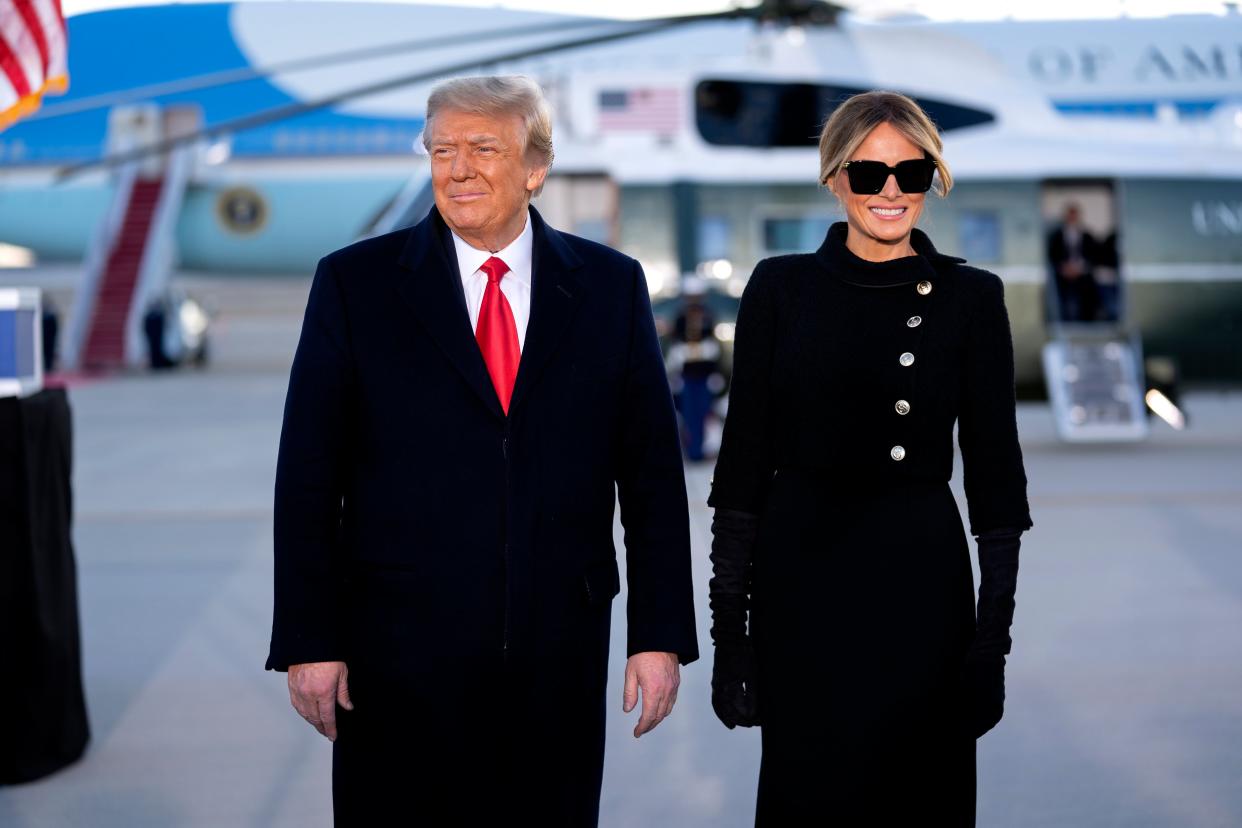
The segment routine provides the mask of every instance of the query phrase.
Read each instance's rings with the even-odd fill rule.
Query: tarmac
[[[0,827],[121,826],[330,826],[330,745],[291,711],[283,675],[263,671],[271,614],[272,483],[285,385],[308,283],[299,279],[235,279],[188,275],[180,280],[220,311],[209,368],[161,374],[136,373],[72,384],[76,447],[74,535],[79,566],[84,678],[94,739],[82,761],[40,782],[0,789]],[[1049,409],[1043,404],[1021,404],[1018,412],[1035,526],[1024,538],[1005,720],[977,748],[980,827],[1242,826],[1242,392],[1201,392],[1185,397],[1191,427],[1178,433],[1158,421],[1142,444],[1070,446],[1056,440]],[[630,735],[636,714],[621,715],[622,650],[614,647],[601,826],[726,827],[752,825],[760,747],[758,731],[726,729],[715,720],[709,701],[707,464],[688,467],[697,609],[706,658],[686,668],[675,714],[640,741]],[[624,640],[624,592],[614,605],[614,640]]]

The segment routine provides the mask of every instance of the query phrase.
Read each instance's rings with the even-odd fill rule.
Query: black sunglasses
[[[867,160],[854,160],[845,162],[841,167],[846,171],[852,193],[870,195],[881,193],[890,175],[894,175],[899,189],[904,193],[925,193],[931,188],[933,177],[936,169],[934,161],[927,155],[920,159],[913,159],[900,162],[895,166],[890,166],[879,161]]]

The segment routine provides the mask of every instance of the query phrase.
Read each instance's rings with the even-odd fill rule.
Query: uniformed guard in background
[[[723,384],[720,374],[721,345],[715,333],[715,321],[706,304],[706,285],[701,278],[689,276],[682,279],[683,306],[675,320],[666,365],[676,396],[681,417],[683,446],[686,458],[691,461],[703,461],[705,428],[716,393]]]

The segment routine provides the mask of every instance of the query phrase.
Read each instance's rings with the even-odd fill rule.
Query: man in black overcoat
[[[1098,304],[1097,288],[1093,271],[1097,243],[1093,236],[1082,226],[1079,206],[1070,203],[1065,209],[1062,223],[1053,228],[1048,235],[1046,247],[1047,258],[1052,271],[1052,281],[1057,293],[1062,322],[1087,322],[1094,321]]]
[[[641,267],[622,253],[550,228],[528,202],[541,188],[551,162],[551,117],[537,85],[523,78],[471,78],[441,84],[429,98],[424,141],[430,156],[436,208],[416,227],[350,245],[323,258],[314,279],[287,396],[276,480],[274,621],[268,669],[288,670],[292,705],[334,744],[333,789],[337,825],[594,825],[597,820],[603,757],[610,605],[620,586],[612,533],[614,497],[619,497],[627,557],[628,633],[623,710],[643,704],[636,737],[668,715],[676,698],[679,666],[698,658],[692,601],[687,504],[675,419]]]

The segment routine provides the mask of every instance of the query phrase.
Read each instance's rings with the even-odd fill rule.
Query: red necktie
[[[507,416],[520,358],[520,350],[515,322],[510,305],[500,288],[500,280],[510,269],[500,258],[491,257],[479,268],[487,275],[488,281],[481,304],[476,331],[476,337],[494,387],[503,409]]]

